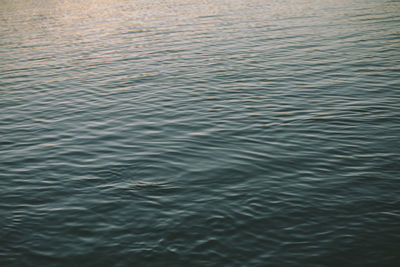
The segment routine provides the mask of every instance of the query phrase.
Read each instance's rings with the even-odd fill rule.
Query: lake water
[[[400,260],[400,1],[365,0],[92,0],[0,0],[0,266],[289,266],[395,266]]]

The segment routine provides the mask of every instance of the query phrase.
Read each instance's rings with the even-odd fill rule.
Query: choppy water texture
[[[0,5],[0,146],[0,266],[265,266],[310,265],[333,266],[399,265],[400,223],[400,1],[360,0],[203,0],[91,0],[37,1],[1,0]]]

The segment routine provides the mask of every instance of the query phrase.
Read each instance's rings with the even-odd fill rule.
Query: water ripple
[[[397,247],[400,240],[398,182],[400,153],[399,36],[399,1],[357,0],[343,1],[301,0],[275,1],[254,0],[178,1],[43,1],[4,0],[0,6],[0,144],[2,152],[0,156],[0,266],[181,266],[249,266],[320,265],[324,266],[357,265],[395,265],[399,260]]]

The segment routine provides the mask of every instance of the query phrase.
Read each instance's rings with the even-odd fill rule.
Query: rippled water
[[[0,5],[0,230],[0,266],[192,266],[286,266],[290,264],[333,266],[395,265],[399,263],[400,225],[400,2],[375,0],[286,0],[168,0],[164,1],[148,0],[53,0],[45,1],[1,0]]]

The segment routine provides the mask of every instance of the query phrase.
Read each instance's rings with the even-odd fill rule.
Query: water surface
[[[0,266],[286,266],[292,264],[299,266],[385,266],[399,264],[400,223],[400,90],[400,2],[376,0],[286,0],[203,0],[150,0],[84,0],[45,1],[1,0],[0,6]]]

